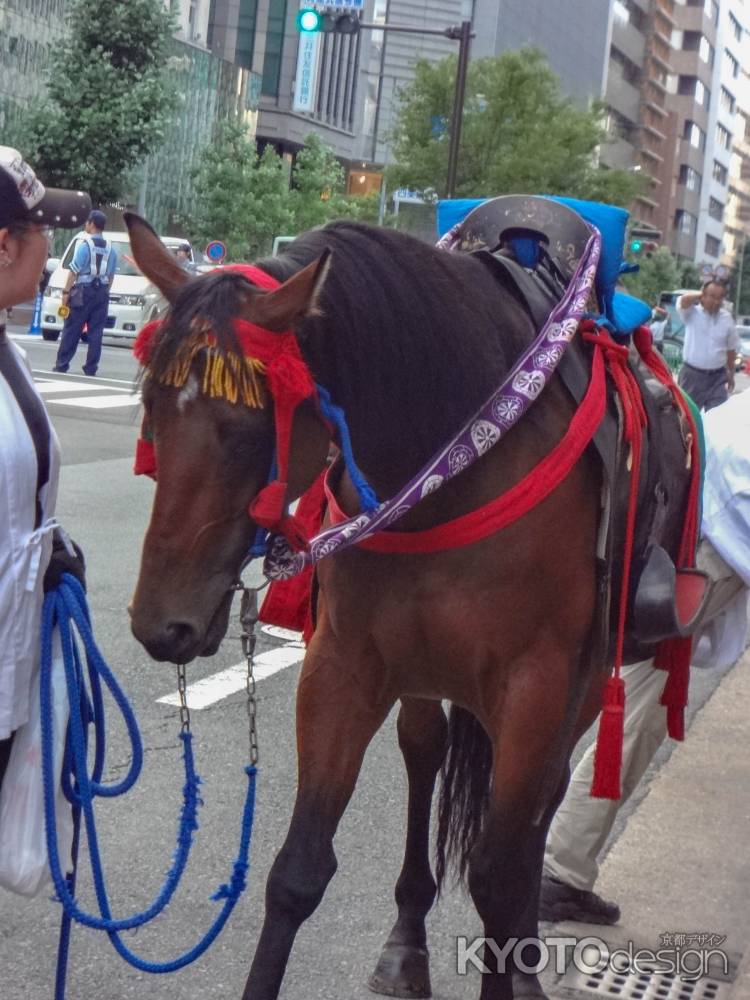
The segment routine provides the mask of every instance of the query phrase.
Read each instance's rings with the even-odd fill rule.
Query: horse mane
[[[413,474],[447,441],[500,383],[534,333],[526,313],[476,257],[441,250],[400,231],[349,221],[337,221],[299,236],[280,257],[258,261],[258,266],[283,282],[327,249],[332,251],[331,266],[318,302],[322,315],[307,319],[300,330],[300,344],[317,380],[331,391],[335,402],[347,412],[356,454],[364,469],[410,455],[405,464]]]
[[[300,235],[280,257],[261,260],[256,265],[282,282],[319,257],[326,248],[332,251],[331,265],[318,302],[321,315],[304,320],[298,332],[301,349],[316,381],[325,386],[347,414],[355,452],[365,472],[387,461],[412,474],[444,443],[485,399],[506,374],[534,332],[527,314],[474,256],[441,251],[405,233],[349,221],[338,221]],[[165,324],[148,369],[157,381],[197,319],[209,318],[218,348],[230,354],[239,350],[231,323],[254,291],[245,278],[230,271],[221,271],[192,280],[182,288]]]

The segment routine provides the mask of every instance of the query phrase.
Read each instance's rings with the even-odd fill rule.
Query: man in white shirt
[[[615,823],[618,810],[634,790],[667,734],[666,710],[660,702],[666,676],[648,660],[622,667],[622,675],[626,691],[622,769],[622,798],[617,801],[591,798],[590,791],[593,774],[594,744],[589,747],[571,777],[569,788],[554,818],[548,835],[538,917],[550,921],[572,920],[609,925],[619,920],[619,906],[592,891],[599,872],[598,859]],[[735,662],[745,649],[750,575],[750,391],[734,395],[726,404],[705,416],[706,466],[703,490],[702,537],[698,552],[698,565],[714,582],[699,641],[694,643],[693,666],[724,668]]]
[[[711,279],[703,287],[702,291],[683,294],[677,303],[677,309],[685,324],[685,336],[683,350],[683,362],[678,378],[679,385],[689,394],[700,409],[708,410],[723,403],[734,390],[734,375],[736,352],[741,343],[731,313],[723,307],[726,287],[721,283]]]

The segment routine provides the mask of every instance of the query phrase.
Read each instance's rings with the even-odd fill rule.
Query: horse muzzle
[[[223,597],[208,624],[186,616],[179,618],[167,615],[141,614],[137,601],[131,607],[131,628],[136,639],[141,643],[152,658],[161,662],[187,663],[199,656],[211,656],[217,651],[227,630],[233,593],[230,589]]]

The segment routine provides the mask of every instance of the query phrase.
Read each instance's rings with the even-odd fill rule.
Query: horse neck
[[[476,378],[469,378],[459,356],[444,356],[426,359],[425,364],[407,371],[375,365],[365,374],[366,360],[361,357],[341,359],[328,356],[313,356],[308,359],[319,380],[329,392],[334,403],[343,409],[349,431],[355,461],[380,498],[391,497],[403,486],[443,447],[456,435],[469,417],[500,384],[506,372],[503,360],[497,357],[478,359]]]

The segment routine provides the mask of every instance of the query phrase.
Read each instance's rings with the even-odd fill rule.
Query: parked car
[[[112,244],[118,256],[116,269],[111,283],[108,314],[104,332],[105,338],[120,343],[131,343],[143,325],[155,318],[165,309],[167,304],[159,289],[140,272],[133,259],[128,233],[107,231],[103,234]],[[45,340],[57,341],[64,322],[57,314],[69,267],[77,245],[85,234],[79,231],[71,240],[62,258],[49,260],[47,268],[52,273],[43,297],[42,316],[42,334]],[[162,236],[162,242],[173,251],[187,243],[184,239]],[[191,259],[200,270],[204,269],[203,258],[196,260],[191,247]]]

